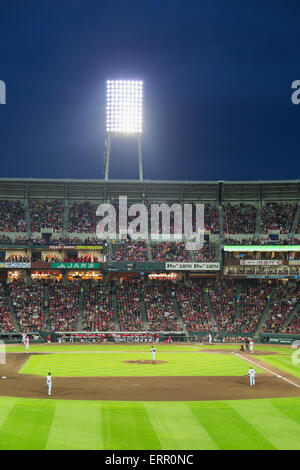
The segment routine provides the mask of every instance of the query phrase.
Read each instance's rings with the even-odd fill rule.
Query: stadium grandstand
[[[37,342],[50,336],[55,341],[152,341],[156,338],[166,341],[206,341],[210,333],[215,341],[240,341],[248,337],[267,342],[291,342],[300,335],[300,181],[212,182],[177,181],[17,179],[1,178],[0,184],[0,338],[12,342],[21,340],[21,333],[26,332]],[[128,205],[139,203],[147,207],[148,214],[152,204],[204,205],[204,244],[200,250],[188,250],[183,239],[178,241],[171,216],[171,237],[167,240],[163,237],[159,226],[155,238],[133,240],[129,235],[124,239],[101,240],[95,235],[99,217],[95,214],[100,203],[110,203],[117,209],[118,196],[127,196]]]

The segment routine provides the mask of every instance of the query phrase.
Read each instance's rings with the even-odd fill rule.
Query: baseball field
[[[135,450],[262,449],[300,449],[300,365],[292,361],[292,355],[296,351],[289,347],[279,346],[256,345],[254,354],[240,353],[238,345],[214,345],[208,346],[192,344],[158,345],[155,361],[151,361],[150,344],[138,345],[47,344],[30,346],[30,352],[25,352],[23,345],[7,345],[6,364],[0,365],[0,449],[80,449]],[[251,365],[256,371],[256,387],[249,387],[248,369]],[[46,376],[50,371],[52,375],[52,396],[47,395]]]

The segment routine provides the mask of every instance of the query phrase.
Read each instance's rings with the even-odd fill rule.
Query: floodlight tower
[[[141,142],[142,130],[143,108],[143,82],[136,80],[108,80],[106,83],[107,88],[106,93],[106,135],[104,159],[105,171],[105,180],[108,180],[111,148],[112,140],[115,137],[132,137],[137,138],[139,169],[139,180],[143,181],[142,148]]]

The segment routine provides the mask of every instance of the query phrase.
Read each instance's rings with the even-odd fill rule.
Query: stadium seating
[[[84,312],[83,329],[86,331],[109,331],[115,330],[115,327],[113,317],[113,313],[112,294],[110,285],[105,285],[93,280],[86,280],[81,283],[81,287],[84,297]]]
[[[20,201],[16,200],[0,200],[0,232],[24,232],[27,230],[25,218],[25,207]]]
[[[282,326],[295,306],[299,298],[300,292],[300,287],[292,287],[281,285],[276,288],[275,296],[272,298],[270,310],[269,314],[262,328],[262,332],[276,333],[280,332]]]
[[[164,242],[153,242],[151,245],[152,256],[152,260],[159,262],[163,261],[186,262],[191,262],[191,254],[186,250],[184,242],[174,242],[166,241]]]
[[[109,259],[112,261],[148,261],[148,254],[146,245],[145,241],[137,241],[125,240],[120,244],[112,245],[111,249],[109,253]]]
[[[279,230],[281,234],[285,234],[290,232],[294,219],[296,213],[297,205],[293,203],[289,204],[278,202],[266,202],[262,210],[261,217],[261,233],[266,233],[270,230]]]
[[[63,224],[64,202],[61,200],[46,200],[48,201],[29,199],[29,208],[31,224],[31,232],[39,232],[43,229],[51,229],[55,232],[61,232],[63,228]]]
[[[8,306],[8,301],[3,288],[1,285],[0,290],[0,331],[6,333],[12,332],[15,331],[12,316]]]
[[[204,292],[206,287],[205,282],[191,281],[188,285],[180,284],[176,286],[176,296],[178,305],[180,309],[183,320],[186,327],[189,332],[198,332],[213,331],[213,325],[211,321],[208,307],[204,296]]]
[[[37,281],[33,281],[31,285],[26,285],[23,280],[15,280],[10,284],[9,288],[15,312],[22,332],[43,330],[45,326],[44,321],[45,317],[44,304],[44,287],[43,282]]]
[[[183,331],[179,323],[171,297],[173,291],[175,296],[175,292],[176,288],[174,284],[163,282],[165,283],[153,282],[152,281],[142,285],[143,298],[145,302],[149,331]]]
[[[241,204],[233,205],[229,204],[225,206],[224,215],[224,232],[230,234],[237,234],[241,233],[248,234],[252,234],[255,232],[256,218],[256,214],[257,210],[253,205],[247,204]]]
[[[79,303],[80,287],[79,282],[75,282],[70,281],[65,285],[60,282],[54,282],[49,285],[49,314],[48,321],[51,331],[75,331],[77,328],[79,309],[78,305]]]
[[[121,331],[142,331],[145,329],[143,324],[140,300],[140,282],[136,281],[122,283],[122,284],[116,287],[116,295],[119,315],[118,318],[119,326]]]
[[[68,232],[73,233],[96,233],[96,216],[97,204],[93,204],[89,202],[85,202],[77,203],[74,202],[70,208],[69,213]]]

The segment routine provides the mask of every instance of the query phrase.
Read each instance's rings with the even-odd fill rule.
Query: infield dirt
[[[30,353],[7,353],[7,364],[0,366],[0,377],[6,376],[6,379],[0,378],[0,396],[31,398],[78,400],[141,401],[191,401],[224,400],[259,398],[292,397],[300,396],[300,388],[270,374],[257,374],[255,387],[249,387],[249,380],[247,376],[225,376],[207,377],[199,376],[135,377],[53,377],[52,396],[48,397],[47,393],[46,378],[38,376],[18,373],[21,368],[30,356]],[[300,385],[300,380],[296,378],[265,364],[256,357],[255,361],[282,376],[288,378],[295,383]],[[250,354],[244,357],[252,358]]]

